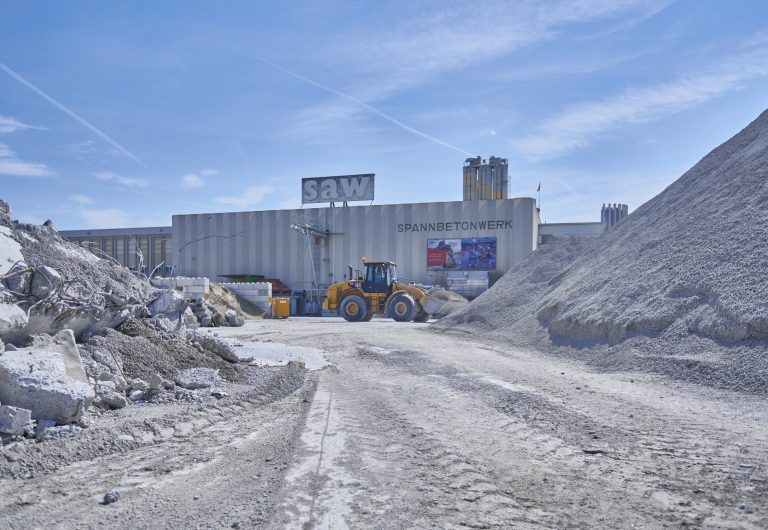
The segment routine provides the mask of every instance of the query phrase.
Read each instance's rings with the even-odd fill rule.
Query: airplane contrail
[[[19,82],[74,119],[82,125],[90,130],[125,155],[133,160],[147,170],[152,170],[136,156],[106,134],[71,110],[44,92],[6,65],[0,62],[0,69]]]
[[[475,156],[474,154],[407,125],[362,101],[340,91],[317,82],[289,70],[272,62],[250,53],[245,53],[257,60],[301,81],[343,98],[394,124],[403,129],[413,134],[460,153],[466,156]]]

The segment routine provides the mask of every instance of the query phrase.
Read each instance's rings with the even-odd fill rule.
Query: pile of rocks
[[[204,367],[235,381],[240,377],[239,361],[226,344],[211,337],[197,336],[190,332],[201,326],[243,326],[244,318],[232,310],[219,310],[204,300],[188,299],[177,289],[159,289],[107,256],[99,257],[88,250],[63,239],[49,221],[40,226],[10,221],[10,206],[0,199],[0,439],[5,442],[20,436],[34,436],[44,439],[76,432],[85,410],[92,405],[101,410],[121,409],[129,404],[192,391],[173,380],[186,369]]]
[[[202,327],[243,326],[245,322],[245,318],[231,309],[226,309],[223,313],[215,306],[204,299],[198,299],[192,303],[191,310],[194,316]]]

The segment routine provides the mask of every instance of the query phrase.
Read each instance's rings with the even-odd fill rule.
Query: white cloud
[[[639,88],[629,88],[614,96],[599,101],[583,102],[570,106],[563,112],[546,120],[529,135],[514,142],[514,148],[520,155],[532,159],[544,159],[557,157],[590,145],[608,132],[629,126],[656,121],[673,114],[678,113],[716,98],[728,92],[740,89],[745,82],[751,79],[768,76],[768,47],[756,51],[726,59],[713,69],[684,76],[672,81]]]
[[[185,188],[194,188],[203,187],[205,184],[204,180],[196,174],[192,173],[181,176],[181,186]]]
[[[761,30],[750,35],[741,42],[742,46],[746,48],[760,46],[768,44],[768,28]]]
[[[268,185],[261,185],[247,188],[243,194],[236,196],[222,196],[214,198],[216,203],[233,206],[239,209],[247,209],[256,205],[262,202],[266,196],[274,191],[273,187]]]
[[[189,173],[182,176],[180,185],[184,188],[197,188],[205,186],[205,182],[204,177],[210,177],[219,174],[218,170],[210,168],[205,168],[196,173]]]
[[[113,181],[125,187],[146,188],[149,184],[148,180],[130,177],[125,177],[110,171],[106,171],[104,172],[98,172],[94,174],[98,180],[107,181]]]
[[[23,123],[11,117],[0,115],[0,133],[12,133],[21,130],[33,129],[40,130],[48,130],[42,127],[33,126]]]
[[[76,194],[74,194],[69,196],[69,198],[80,205],[84,205],[91,204],[94,202],[92,198],[87,196]]]
[[[332,72],[336,69],[355,72],[354,82],[341,88],[341,97],[371,103],[389,98],[397,93],[423,84],[446,72],[457,70],[553,39],[566,26],[608,20],[625,20],[642,21],[664,9],[673,0],[520,0],[512,3],[502,0],[478,0],[473,2],[445,1],[412,8],[400,18],[406,21],[375,32],[368,26],[355,33],[345,35],[344,44],[336,47],[328,46],[328,56],[317,59],[327,65],[325,69]],[[317,128],[322,122],[327,127],[340,120],[357,115],[361,110],[360,105],[349,105],[356,102],[335,99],[304,111],[298,118]]]
[[[0,175],[18,176],[25,177],[42,177],[55,175],[55,172],[45,164],[33,162],[27,162],[20,159],[17,154],[13,151],[5,144],[0,143]]]
[[[131,218],[129,214],[122,210],[114,208],[109,208],[105,209],[83,209],[78,212],[79,216],[83,219],[86,225],[84,228],[114,228],[127,227],[131,225]]]

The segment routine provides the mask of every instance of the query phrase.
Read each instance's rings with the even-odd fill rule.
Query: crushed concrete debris
[[[758,393],[768,393],[768,255],[762,242],[768,241],[768,110],[746,128],[706,156],[668,188],[636,210],[607,233],[589,242],[574,237],[545,243],[470,305],[434,325],[444,330],[457,329],[499,337],[516,344],[574,356],[608,370],[642,369],[705,385]]]
[[[229,301],[223,289],[215,289],[214,303],[188,299],[177,289],[156,289],[143,276],[134,274],[107,256],[99,257],[84,247],[72,244],[59,235],[50,221],[40,226],[11,221],[10,205],[0,200],[0,393],[5,405],[29,410],[33,419],[39,421],[38,438],[58,424],[81,421],[84,410],[93,403],[97,410],[117,410],[137,401],[172,397],[176,386],[172,379],[177,372],[189,368],[211,368],[230,381],[242,378],[246,368],[237,365],[237,358],[226,344],[212,339],[203,339],[192,344],[187,338],[187,331],[199,327],[201,318],[209,326],[238,326],[244,323],[238,303],[221,306],[220,301]],[[83,342],[79,349],[76,340]]]
[[[192,390],[211,387],[222,381],[217,370],[206,368],[190,368],[192,369],[181,370],[175,375],[174,380],[177,385],[185,389]]]

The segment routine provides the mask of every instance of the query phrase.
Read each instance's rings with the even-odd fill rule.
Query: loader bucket
[[[427,294],[425,299],[424,308],[425,312],[431,315],[438,313],[439,311],[447,301],[447,300],[433,296]]]

